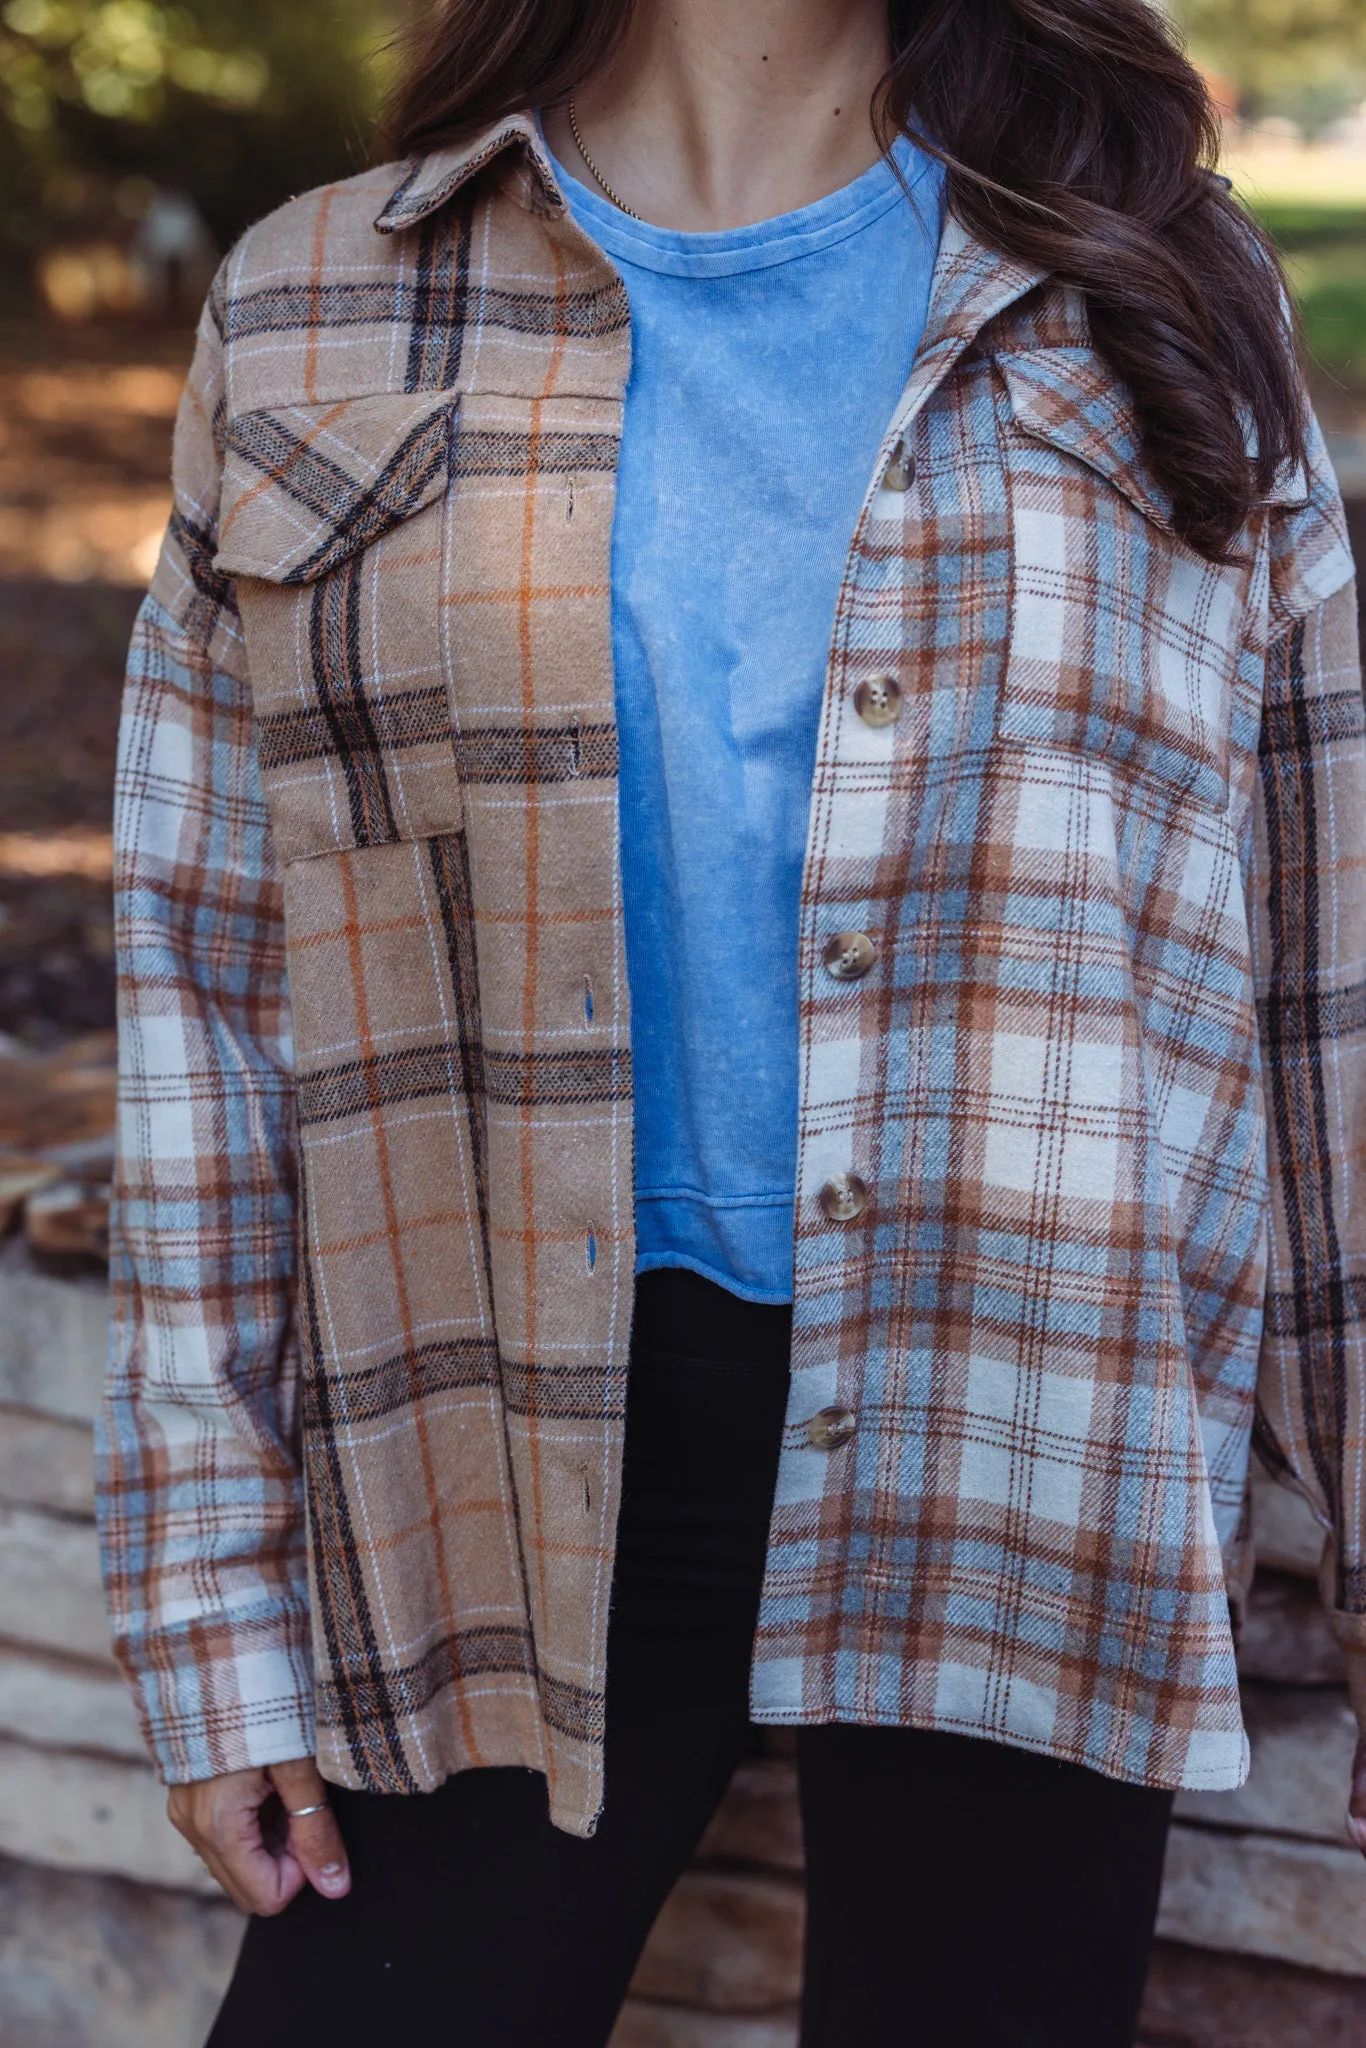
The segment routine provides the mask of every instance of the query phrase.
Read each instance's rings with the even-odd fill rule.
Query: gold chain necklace
[[[641,220],[641,216],[625,205],[603,176],[587,149],[577,119],[573,96],[568,98],[567,109],[569,122],[575,143],[584,162],[594,179],[610,202],[632,219]]]

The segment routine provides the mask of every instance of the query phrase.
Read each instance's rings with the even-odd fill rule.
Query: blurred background
[[[107,1648],[90,1515],[90,1428],[104,1349],[104,1261],[113,1092],[110,796],[122,655],[169,507],[169,439],[199,303],[218,258],[244,226],[290,194],[363,165],[401,0],[0,0],[0,2040],[21,2048],[196,2048],[240,1932],[167,1825]],[[1241,1658],[1256,1764],[1245,1794],[1182,1802],[1144,2025],[1144,2048],[1361,2048],[1366,2041],[1366,1868],[1344,1844],[1340,1820],[1353,1728],[1311,1583],[1318,1540],[1278,1496],[1258,1495],[1260,1569]],[[1366,554],[1366,0],[1171,0],[1224,119],[1225,169],[1283,249],[1303,317],[1316,400]],[[791,2048],[802,1911],[791,1755],[772,1737],[758,1745],[650,1947],[616,2048]]]

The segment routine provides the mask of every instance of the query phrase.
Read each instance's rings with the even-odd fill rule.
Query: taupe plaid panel
[[[174,1779],[317,1750],[334,1781],[404,1792],[481,1762],[544,1768],[557,1823],[586,1832],[601,1806],[603,1683],[633,1265],[631,1080],[618,853],[608,565],[629,314],[613,269],[569,219],[528,118],[511,118],[476,144],[305,196],[243,239],[212,294],[177,436],[175,516],[130,664],[118,831],[125,1045],[115,1357],[103,1430],[102,1516],[115,1629],[161,1768]],[[1249,530],[1243,562],[1211,567],[1176,540],[1124,395],[1093,351],[1079,299],[947,226],[921,353],[870,480],[835,626],[804,887],[794,1375],[752,1687],[759,1718],[922,1724],[995,1737],[1148,1784],[1232,1785],[1246,1769],[1225,1589],[1239,1524],[1259,1359],[1265,1450],[1335,1527],[1340,1628],[1362,1631],[1360,1218],[1347,1199],[1363,1135],[1366,760],[1341,509],[1321,445]],[[891,671],[904,692],[899,722],[872,729],[854,711],[858,682]],[[871,936],[868,977],[835,983],[822,964],[834,932]],[[840,1170],[872,1191],[859,1219],[832,1223],[818,1192]],[[848,1410],[852,1432],[811,1432],[827,1408]]]

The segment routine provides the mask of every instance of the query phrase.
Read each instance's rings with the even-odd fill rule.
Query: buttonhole
[[[572,475],[568,478],[568,492],[566,516],[567,523],[572,522],[575,508],[575,502],[574,479]]]
[[[585,1469],[583,1476],[584,1508],[586,1514],[591,1514],[592,1510],[591,1492],[588,1473]]]
[[[587,1264],[590,1271],[595,1269],[597,1254],[596,1234],[590,1229],[586,1241],[586,1254]]]
[[[586,1021],[590,1024],[594,1021],[594,999],[591,981],[586,975],[584,981],[584,1008]]]

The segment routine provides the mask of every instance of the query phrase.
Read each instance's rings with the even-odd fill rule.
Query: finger
[[[172,1787],[168,1795],[166,1809],[168,1820],[191,1848],[204,1871],[223,1891],[228,1889],[221,1867],[215,1867],[215,1860],[210,1844],[201,1841],[193,1822],[188,1788]]]
[[[273,1854],[258,1837],[256,1842],[236,1841],[205,1852],[204,1859],[216,1879],[243,1910],[263,1918],[278,1915],[303,1890],[306,1881],[302,1869],[288,1849]]]
[[[309,1882],[326,1898],[341,1898],[349,1892],[351,1883],[349,1865],[338,1822],[328,1800],[328,1787],[311,1761],[272,1767],[271,1774],[288,1817],[288,1847]]]
[[[199,1859],[203,1868],[224,1894],[242,1913],[255,1914],[259,1911],[258,1900],[236,1882],[232,1873],[211,1849],[206,1849]]]
[[[260,1813],[273,1788],[265,1771],[229,1775],[196,1787],[189,1808],[189,1839],[214,1876],[242,1910],[265,1917],[278,1915],[302,1889],[305,1879],[296,1859],[286,1851],[275,1855],[263,1839]]]

